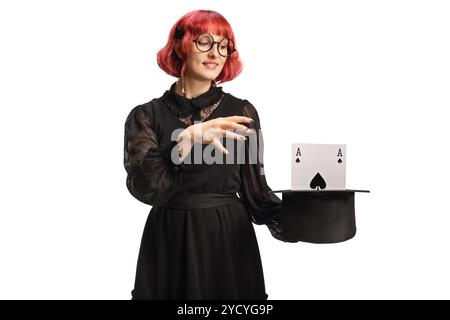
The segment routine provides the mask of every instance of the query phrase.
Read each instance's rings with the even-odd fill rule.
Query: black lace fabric
[[[248,156],[250,153],[250,149],[249,139],[246,140],[245,147],[246,163],[241,165],[241,186],[239,196],[242,200],[254,223],[259,225],[264,224],[268,227],[273,237],[282,241],[289,242],[284,237],[282,231],[282,218],[281,214],[282,202],[276,195],[268,185],[265,177],[263,161],[263,138],[261,130],[260,120],[256,109],[249,101],[244,100],[245,104],[243,108],[243,115],[251,118],[255,120],[253,124],[247,124],[248,127],[255,130],[257,139],[257,156],[254,157],[257,163],[248,163]]]
[[[182,176],[179,170],[180,164],[176,164],[171,161],[171,151],[175,147],[175,152],[178,152],[178,147],[176,141],[171,141],[165,145],[159,144],[150,118],[145,105],[139,105],[131,110],[126,120],[125,126],[124,145],[124,166],[127,172],[126,184],[129,191],[135,198],[142,202],[153,206],[164,203],[176,193],[182,184]]]
[[[200,110],[200,117],[201,121],[206,121],[215,109],[219,106],[222,101],[224,94],[222,94],[220,100],[210,106],[204,107]],[[193,124],[193,118],[192,114],[190,114],[185,117],[179,116],[179,120],[189,126]],[[175,114],[179,114],[179,110],[174,112]]]

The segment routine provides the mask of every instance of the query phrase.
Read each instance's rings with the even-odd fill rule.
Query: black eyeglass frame
[[[193,41],[196,45],[197,49],[202,52],[208,52],[213,48],[215,43],[217,43],[217,50],[220,56],[224,57],[228,57],[236,50],[233,48],[231,48],[231,52],[229,52],[229,54],[224,56],[220,53],[219,46],[222,41],[227,40],[229,41],[228,47],[230,47],[230,43],[234,43],[233,42],[231,39],[225,38],[220,41],[214,41],[214,37],[210,34],[208,33],[204,33],[200,35],[195,39]],[[200,37],[205,36],[203,35],[208,35],[212,40],[211,45],[209,49],[205,51],[200,49],[198,46],[198,42],[197,42]]]

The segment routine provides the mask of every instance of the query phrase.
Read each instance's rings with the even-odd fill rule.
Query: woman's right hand
[[[247,133],[254,132],[246,126],[239,122],[250,123],[254,121],[253,119],[245,116],[230,116],[228,117],[221,117],[206,121],[197,123],[188,127],[180,133],[177,140],[180,145],[180,155],[183,159],[192,147],[194,143],[202,143],[212,144],[224,154],[228,154],[228,150],[221,144],[220,139],[222,137],[231,138],[242,141],[247,139],[242,135],[232,132],[227,130],[238,130]]]

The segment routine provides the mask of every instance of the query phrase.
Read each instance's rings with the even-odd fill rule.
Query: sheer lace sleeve
[[[243,115],[254,119],[254,124],[247,124],[251,129],[255,129],[255,139],[248,138],[245,142],[245,164],[241,164],[241,184],[239,196],[255,224],[266,224],[274,238],[283,241],[287,241],[282,234],[282,227],[281,214],[282,200],[273,193],[267,183],[264,172],[263,159],[263,141],[258,113],[251,103],[245,100],[244,110]],[[253,161],[249,161],[253,156]]]
[[[126,185],[130,193],[137,199],[142,202],[153,206],[165,203],[178,190],[182,183],[182,178],[181,171],[182,165],[172,162],[171,157],[172,148],[176,148],[174,152],[178,152],[178,147],[176,141],[171,141],[163,145],[158,142],[157,136],[152,126],[152,120],[149,112],[145,105],[140,105],[133,108],[130,112],[125,122],[124,147],[124,166],[127,173],[126,181]]]

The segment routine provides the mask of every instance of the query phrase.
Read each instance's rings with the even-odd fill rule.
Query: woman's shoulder
[[[227,96],[230,101],[238,104],[242,104],[246,101],[248,100],[241,98],[240,98],[228,92],[224,92],[225,96]]]
[[[159,98],[153,98],[150,100],[141,104],[135,106],[134,108],[143,109],[147,111],[151,111],[154,109],[158,109],[162,103],[162,97],[157,97]]]
[[[225,93],[226,96],[228,96],[228,99],[231,104],[238,106],[240,110],[244,113],[251,114],[256,113],[256,109],[254,105],[247,99],[238,97],[230,93]]]
[[[230,97],[229,98],[231,103],[238,106],[240,111],[241,111],[241,114],[248,117],[255,118],[256,115],[257,117],[257,111],[255,106],[248,99],[242,98],[237,97],[229,93],[226,94]]]
[[[129,112],[128,118],[135,115],[141,114],[145,114],[146,116],[150,116],[154,115],[156,111],[160,108],[161,108],[162,102],[161,97],[157,98],[153,98],[150,100],[146,102],[132,106]]]

